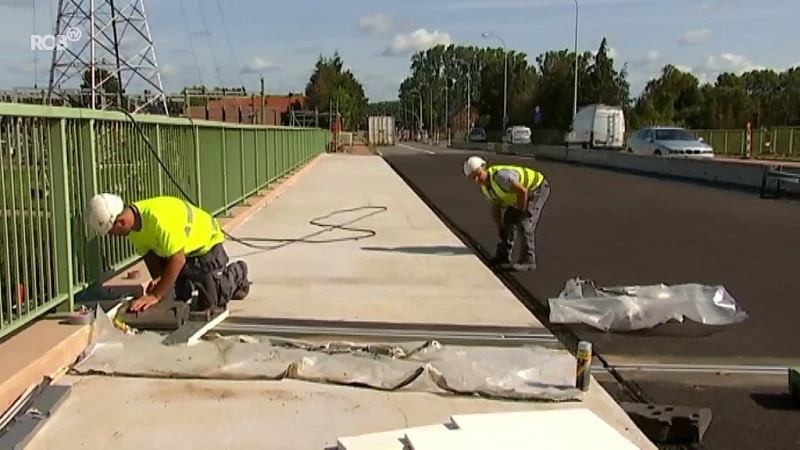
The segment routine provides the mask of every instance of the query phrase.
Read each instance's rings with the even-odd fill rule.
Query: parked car
[[[487,141],[487,136],[485,130],[481,128],[476,127],[471,129],[466,138],[467,142],[484,143]]]
[[[627,143],[627,151],[634,154],[671,157],[676,158],[714,158],[713,148],[688,130],[678,127],[669,127],[655,126],[640,129],[630,137]]]
[[[508,144],[523,145],[527,145],[531,143],[531,131],[529,127],[523,126],[512,126],[507,129],[505,133],[503,138],[503,142]]]
[[[626,128],[624,114],[621,107],[598,104],[581,107],[577,112],[569,132],[564,140],[567,147],[578,145],[585,149],[594,148],[622,150],[625,144],[625,132]]]

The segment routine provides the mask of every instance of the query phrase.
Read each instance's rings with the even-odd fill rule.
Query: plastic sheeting
[[[476,395],[507,399],[550,401],[580,400],[583,393],[575,388],[575,359],[566,351],[534,346],[511,348],[444,346],[435,341],[414,343],[365,345],[344,342],[314,343],[276,338],[257,338],[249,336],[219,337],[203,340],[194,346],[167,346],[160,344],[164,336],[149,332],[130,334],[116,328],[102,311],[94,321],[92,340],[73,369],[73,373],[127,376],[216,379],[277,379],[288,378],[310,381],[363,386],[383,390],[406,389]]]
[[[575,278],[567,281],[564,289],[557,298],[549,299],[551,323],[573,324],[583,323],[604,331],[628,331],[646,329],[671,321],[683,322],[684,318],[706,325],[726,325],[741,322],[748,317],[724,287],[717,285],[704,285],[692,283],[669,286],[662,284],[655,285],[599,288],[591,281]]]

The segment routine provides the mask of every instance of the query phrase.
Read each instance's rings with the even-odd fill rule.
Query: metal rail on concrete
[[[728,374],[751,375],[774,375],[787,376],[788,371],[788,367],[774,366],[721,365],[708,364],[612,364],[611,367],[618,372],[667,372],[690,373],[705,373]]]
[[[297,320],[265,320],[266,323],[255,320],[248,320],[243,323],[230,318],[212,330],[220,335],[233,335],[240,334],[270,336],[286,338],[347,339],[368,340],[372,342],[391,342],[436,340],[442,344],[476,346],[518,346],[534,344],[543,345],[557,345],[558,341],[552,334],[545,332],[525,332],[519,327],[509,327],[506,332],[502,327],[455,327],[451,329],[442,329],[433,325],[427,329],[422,325],[411,326],[407,324],[382,324],[381,328],[372,323],[349,323],[338,326],[329,325],[331,322],[297,324]]]

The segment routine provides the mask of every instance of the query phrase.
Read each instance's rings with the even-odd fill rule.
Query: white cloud
[[[694,72],[698,75],[710,80],[716,78],[717,75],[726,72],[730,72],[738,74],[754,70],[762,70],[767,68],[764,66],[755,64],[745,57],[741,55],[730,53],[725,53],[717,55],[709,55],[704,65],[695,69]]]
[[[260,57],[253,57],[246,63],[244,68],[242,69],[242,73],[253,74],[257,74],[272,70],[278,68],[277,64]]]
[[[692,45],[700,43],[709,39],[711,35],[711,31],[708,29],[699,29],[695,30],[692,30],[685,33],[678,39],[678,43],[682,45]]]
[[[391,30],[392,26],[392,20],[388,15],[381,13],[370,16],[366,16],[359,18],[356,24],[358,29],[369,34],[374,35],[384,34]]]
[[[408,56],[418,51],[425,50],[440,44],[448,45],[453,42],[449,34],[438,30],[429,31],[425,29],[418,29],[409,34],[398,34],[387,48],[381,53],[385,56]]]

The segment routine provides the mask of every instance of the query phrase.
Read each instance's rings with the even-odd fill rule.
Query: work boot
[[[243,273],[242,280],[240,284],[234,292],[232,296],[232,300],[242,300],[248,296],[249,294],[251,282],[248,279],[248,268],[246,263],[242,261],[237,261],[236,264],[239,264],[242,269]]]
[[[536,263],[530,260],[525,259],[520,261],[512,266],[514,270],[520,272],[531,271],[536,270]]]
[[[499,268],[507,268],[510,264],[510,259],[508,256],[501,253],[499,253],[490,259],[489,264],[492,266]]]

